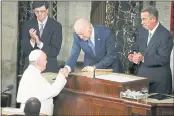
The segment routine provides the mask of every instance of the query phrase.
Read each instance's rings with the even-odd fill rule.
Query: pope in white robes
[[[28,67],[25,71],[19,84],[17,96],[17,102],[20,103],[21,103],[20,109],[23,111],[27,100],[32,97],[35,97],[39,99],[41,103],[41,106],[40,113],[46,114],[50,116],[51,115],[53,115],[53,107],[54,109],[53,101],[53,97],[57,96],[58,95],[65,85],[67,81],[65,77],[67,75],[60,71],[59,72],[54,83],[50,84],[41,74],[42,71],[45,70],[47,61],[46,59],[46,55],[43,51],[39,50],[35,50],[31,52],[29,56],[30,65]]]

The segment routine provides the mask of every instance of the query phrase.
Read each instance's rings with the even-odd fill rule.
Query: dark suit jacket
[[[144,64],[142,61],[138,68],[137,75],[140,76],[148,78],[152,83],[154,82],[156,83],[155,86],[150,86],[150,90],[152,90],[151,92],[165,93],[169,93],[171,90],[171,85],[172,79],[170,65],[170,57],[171,51],[173,46],[172,37],[171,33],[164,27],[160,24],[159,25],[153,35],[147,47],[148,30],[141,28],[137,31],[137,35],[136,46],[135,50],[142,53],[144,56]]]
[[[74,35],[74,40],[72,48],[71,55],[69,59],[66,64],[67,65],[71,67],[72,70],[76,64],[78,57],[82,48],[83,52],[84,50],[84,66],[88,66],[87,65],[91,66],[95,65],[97,67],[95,68],[104,69],[111,68],[115,72],[123,72],[122,64],[121,63],[118,53],[119,52],[117,46],[116,40],[113,35],[110,29],[107,28],[103,26],[100,26],[94,25],[95,46],[95,51],[96,55],[94,55],[90,47],[89,48],[88,42],[81,39],[79,37],[76,33],[72,34]]]
[[[62,41],[62,28],[61,24],[56,21],[53,19],[48,17],[48,19],[46,23],[44,28],[43,33],[40,39],[43,43],[44,44],[42,49],[41,50],[45,52],[47,56],[47,63],[46,70],[43,72],[58,72],[57,57],[59,53],[61,47]],[[21,46],[25,56],[25,61],[24,70],[28,67],[29,61],[28,57],[31,51],[35,49],[38,49],[35,44],[35,48],[32,47],[30,43],[30,39],[29,30],[32,28],[36,29],[38,37],[39,37],[39,29],[38,22],[35,18],[34,20],[27,21],[24,26],[22,30]]]

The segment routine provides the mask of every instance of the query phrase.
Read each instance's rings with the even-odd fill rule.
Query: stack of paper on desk
[[[85,76],[89,78],[94,78],[94,76],[98,75],[102,75],[112,73],[113,70],[111,69],[96,69],[95,71],[95,75],[94,72],[78,72],[70,73],[74,75]]]
[[[97,69],[94,71],[99,72],[113,72],[113,70],[111,69]]]
[[[120,74],[121,75],[117,74],[111,73],[109,74],[99,75],[94,78],[100,79],[112,81],[117,82],[126,82],[138,80],[142,79],[143,78],[139,77],[138,78],[134,76],[130,77],[127,75],[128,76],[124,75]]]

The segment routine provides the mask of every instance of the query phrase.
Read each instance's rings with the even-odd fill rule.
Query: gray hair
[[[75,30],[84,29],[88,28],[88,26],[89,28],[91,24],[87,19],[79,18],[75,21],[73,28],[74,27]]]
[[[146,12],[148,12],[150,16],[150,17],[155,16],[157,19],[158,21],[158,11],[155,7],[151,6],[144,8],[141,12],[141,13]]]

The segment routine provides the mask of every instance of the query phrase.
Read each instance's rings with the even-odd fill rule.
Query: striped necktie
[[[94,55],[96,55],[95,52],[95,47],[90,38],[88,41],[88,45],[89,45]]]
[[[152,33],[150,31],[148,36],[147,47],[151,39],[152,35]]]
[[[40,33],[40,38],[41,38],[43,31],[44,27],[43,29],[44,24],[40,24],[40,31],[39,29]]]

